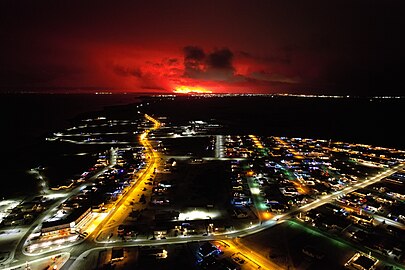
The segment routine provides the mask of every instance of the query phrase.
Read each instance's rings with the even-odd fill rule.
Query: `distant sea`
[[[121,112],[125,115],[128,111],[122,105],[134,106],[142,101],[150,105],[142,107],[144,111],[155,115],[168,117],[168,121],[180,123],[191,120],[212,120],[224,126],[224,134],[256,134],[266,136],[278,136],[327,139],[395,148],[405,150],[405,143],[403,130],[405,111],[405,99],[345,98],[313,98],[291,97],[215,97],[211,98],[195,97],[160,98],[126,94],[99,95],[88,94],[0,94],[1,154],[6,161],[2,163],[0,177],[0,198],[31,194],[37,190],[38,181],[25,172],[31,168],[44,165],[56,155],[60,155],[60,149],[50,149],[50,144],[45,144],[45,137],[51,133],[61,131],[71,126],[73,120],[82,116],[107,110],[111,107]],[[90,161],[84,156],[79,156],[60,165],[60,171],[66,174],[77,173],[80,166],[85,168]]]
[[[24,94],[0,94],[0,122],[2,126],[1,131],[1,149],[2,159],[6,160],[3,164],[0,176],[0,197],[22,196],[35,192],[37,187],[37,181],[30,175],[25,172],[31,168],[43,165],[43,162],[52,157],[49,156],[50,149],[45,149],[44,145],[44,141],[47,134],[65,129],[71,126],[71,121],[76,118],[85,113],[101,111],[107,107],[141,102],[138,95],[130,94]]]

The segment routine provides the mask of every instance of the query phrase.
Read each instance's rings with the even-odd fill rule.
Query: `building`
[[[247,218],[249,216],[247,212],[241,209],[237,208],[236,207],[233,211],[233,216],[237,218]]]
[[[152,258],[153,259],[166,259],[168,255],[167,251],[165,249],[156,247],[141,247],[139,251],[139,255],[141,258],[148,259]]]
[[[346,269],[357,270],[372,270],[376,269],[376,266],[379,260],[373,257],[366,254],[360,253],[356,253],[345,265]]]
[[[291,186],[289,186],[285,187],[279,188],[280,192],[285,196],[289,196],[291,197],[299,195],[299,193],[295,187]]]
[[[111,262],[113,262],[120,261],[124,259],[124,249],[122,248],[112,248],[111,257]]]
[[[366,224],[373,225],[373,223],[374,217],[369,215],[364,215],[355,213],[351,213],[348,217],[357,223],[360,224]]]
[[[154,237],[157,239],[165,239],[167,235],[168,227],[168,226],[161,225],[159,226],[155,226],[154,230],[153,231]]]
[[[267,205],[270,209],[271,212],[278,213],[283,213],[287,211],[289,209],[287,205],[280,203],[276,203],[278,204],[267,204]]]
[[[80,207],[75,209],[70,213],[66,216],[58,220],[46,221],[42,223],[41,236],[59,236],[68,235],[75,232],[77,228],[91,216],[91,207]]]
[[[241,206],[250,205],[252,202],[250,197],[234,197],[233,199],[232,197],[231,203],[236,206]]]

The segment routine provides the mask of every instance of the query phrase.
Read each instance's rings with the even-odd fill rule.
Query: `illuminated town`
[[[0,0],[0,148],[1,152],[0,205],[0,270],[405,270],[405,143],[403,130],[405,115],[404,47],[405,0],[321,0],[299,1],[255,0],[244,1],[168,0]]]
[[[159,95],[135,106],[136,114],[124,119],[100,115],[78,121],[76,126],[52,133],[45,140],[47,144],[92,145],[113,145],[95,156],[95,164],[79,175],[52,187],[44,180],[42,167],[32,168],[30,173],[43,183],[41,195],[22,200],[5,200],[1,202],[2,247],[12,247],[1,261],[5,269],[106,269],[126,269],[125,265],[157,267],[166,261],[175,260],[186,269],[290,269],[305,264],[320,268],[330,260],[347,269],[398,269],[404,263],[405,227],[404,205],[405,151],[383,147],[312,138],[295,138],[271,136],[227,134],[223,126],[214,121],[195,120],[174,124],[167,116],[151,114],[147,108],[154,99],[172,100],[177,97]],[[301,241],[292,245],[287,243],[298,237]]]

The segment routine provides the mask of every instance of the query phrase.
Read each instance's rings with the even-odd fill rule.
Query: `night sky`
[[[405,1],[385,1],[347,1],[193,1],[114,1],[92,0],[79,1],[1,0],[0,5],[0,91],[43,90],[61,91],[83,89],[113,89],[117,91],[152,92],[170,92],[178,86],[205,88],[217,93],[223,92],[298,93],[366,95],[402,95],[404,87],[403,62],[405,58],[404,49]]]

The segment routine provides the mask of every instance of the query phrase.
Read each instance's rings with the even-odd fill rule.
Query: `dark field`
[[[224,134],[256,134],[260,135],[328,139],[348,142],[369,144],[377,146],[391,147],[405,150],[405,142],[400,130],[402,124],[401,120],[405,115],[405,99],[380,99],[358,98],[308,98],[286,97],[221,97],[206,98],[178,97],[174,99],[151,100],[147,111],[154,114],[167,116],[170,121],[177,123],[192,120],[205,120],[214,119],[224,126]]]
[[[168,148],[167,153],[168,155],[181,156],[188,155],[186,156],[207,157],[214,157],[214,151],[209,148],[211,146],[209,137],[195,137],[189,136],[191,137],[172,138],[174,139],[168,138],[160,139],[165,147]]]

